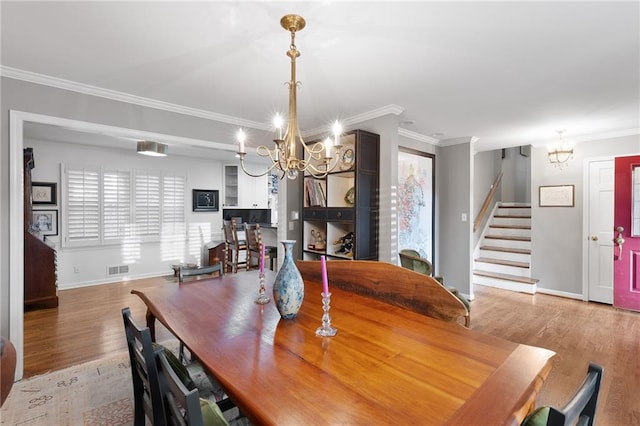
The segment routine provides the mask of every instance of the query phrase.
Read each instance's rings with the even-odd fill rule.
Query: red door
[[[614,306],[624,309],[640,311],[640,227],[635,231],[636,235],[632,237],[633,183],[633,171],[635,167],[640,167],[640,156],[631,156],[629,157],[619,157],[615,159],[614,212],[614,243],[613,247],[614,255]],[[637,179],[636,186],[640,186],[640,179]],[[640,197],[636,196],[636,202],[640,203]],[[638,209],[636,216],[640,214],[640,207]]]

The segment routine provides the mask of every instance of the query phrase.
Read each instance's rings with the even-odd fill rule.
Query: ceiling
[[[382,111],[397,111],[400,130],[416,139],[444,144],[475,137],[477,151],[520,145],[548,143],[559,129],[566,129],[565,136],[579,141],[598,138],[603,135],[637,134],[640,124],[640,2],[470,2],[322,1],[96,2],[1,2],[2,74],[26,71],[252,122],[265,129],[276,111],[287,113],[287,89],[283,83],[289,79],[289,34],[278,25],[282,15],[293,12],[304,16],[308,26],[295,37],[300,54],[297,79],[303,82],[298,94],[299,125],[303,130],[320,128],[337,119],[352,120]]]

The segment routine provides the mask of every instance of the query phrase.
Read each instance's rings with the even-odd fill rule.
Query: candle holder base
[[[338,330],[331,326],[331,318],[329,314],[330,306],[330,299],[331,293],[326,294],[321,292],[322,298],[323,308],[322,325],[316,329],[316,336],[327,337],[331,337],[335,336]]]
[[[332,337],[336,335],[338,330],[337,329],[330,326],[326,327],[322,326],[317,328],[315,332],[316,336],[327,337]]]
[[[269,303],[271,299],[265,294],[265,288],[264,283],[265,277],[264,273],[259,274],[260,282],[259,294],[255,301],[255,303],[262,305],[267,304]]]

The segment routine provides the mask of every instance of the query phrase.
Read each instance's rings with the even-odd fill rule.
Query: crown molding
[[[345,127],[352,126],[359,123],[388,115],[399,115],[403,113],[405,109],[402,107],[394,104],[390,104],[370,111],[359,114],[340,120],[340,123]],[[302,135],[306,137],[318,135],[330,131],[332,124],[327,124],[329,125],[322,126],[304,131]]]
[[[265,131],[271,131],[270,125],[240,118],[175,104],[134,95],[90,85],[5,66],[0,66],[0,73],[1,76],[79,93],[137,105],[195,117],[211,120],[244,127]]]
[[[398,128],[398,135],[414,140],[421,142],[425,142],[434,145],[440,145],[440,140],[432,137],[415,132],[402,128]]]
[[[621,137],[640,135],[640,128],[633,128],[631,129],[625,129],[601,133],[587,135],[566,137],[566,139],[576,144],[578,143],[599,140],[611,139]],[[529,144],[535,147],[540,147],[555,143],[559,139],[556,138],[552,139],[547,139],[534,141]]]
[[[479,139],[479,138],[475,136],[466,136],[464,137],[452,138],[450,139],[442,140],[440,146],[445,147],[452,146],[465,143],[469,143],[473,146]]]

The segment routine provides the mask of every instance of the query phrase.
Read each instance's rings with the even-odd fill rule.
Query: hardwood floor
[[[486,287],[475,286],[476,297],[471,306],[471,328],[516,342],[548,348],[556,352],[553,368],[537,402],[560,407],[583,380],[589,361],[597,362],[605,368],[604,380],[599,403],[597,425],[640,425],[640,314],[618,310],[607,305],[584,302],[540,294],[533,296]],[[25,377],[63,368],[126,350],[121,313],[122,307],[129,306],[136,322],[144,324],[145,307],[138,297],[130,294],[131,289],[160,285],[172,285],[178,279],[168,276],[63,291],[59,292],[60,304],[58,308],[33,311],[25,313]],[[167,330],[158,324],[157,339],[161,341],[172,337]]]

